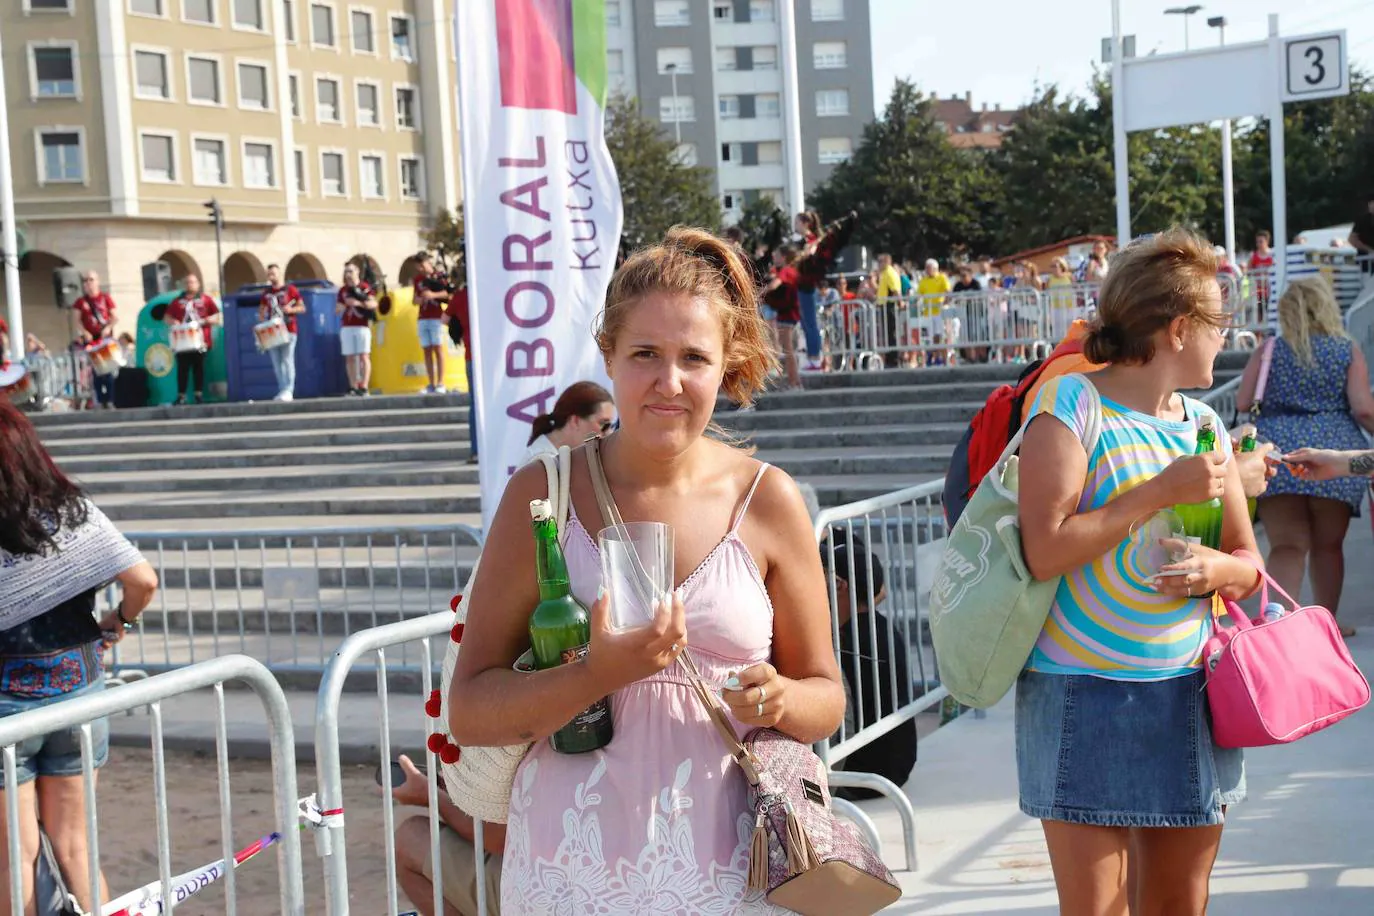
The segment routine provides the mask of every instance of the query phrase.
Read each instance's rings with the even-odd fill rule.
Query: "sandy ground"
[[[158,879],[157,839],[150,749],[113,747],[106,767],[101,771],[98,796],[102,868],[114,897]],[[172,875],[200,867],[220,858],[220,821],[215,757],[169,751],[166,755]],[[378,916],[388,912],[382,798],[375,782],[375,767],[354,766],[343,769],[344,800],[347,812],[348,858],[352,914]],[[230,759],[235,849],[243,847],[272,830],[272,781],[269,761]],[[244,863],[237,871],[237,913],[243,916],[262,916],[279,912],[277,860],[271,849]],[[323,871],[311,834],[301,833],[306,913],[324,914]],[[174,911],[179,916],[226,913],[223,880],[196,895]],[[317,780],[309,764],[298,771],[300,795],[310,794]],[[398,898],[401,913],[412,909],[403,893]],[[396,808],[397,824],[413,811]]]

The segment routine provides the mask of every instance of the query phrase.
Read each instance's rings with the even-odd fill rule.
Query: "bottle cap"
[[[1264,613],[1276,612],[1280,614],[1284,613],[1284,609],[1283,605],[1277,602],[1270,602],[1264,605]]]
[[[553,515],[550,501],[547,499],[535,499],[530,502],[530,512],[533,521],[546,521],[552,519]]]

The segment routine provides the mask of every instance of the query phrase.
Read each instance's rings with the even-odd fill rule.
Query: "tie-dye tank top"
[[[1144,556],[1143,545],[1129,537],[1097,560],[1064,576],[1047,622],[1027,665],[1033,670],[1054,674],[1085,674],[1120,680],[1159,680],[1191,674],[1200,667],[1202,646],[1211,633],[1210,599],[1175,599],[1158,594],[1150,585],[1152,569]],[[1099,441],[1088,462],[1088,474],[1077,511],[1092,511],[1154,476],[1179,457],[1195,453],[1198,428],[1209,419],[1225,444],[1224,425],[1212,409],[1193,399],[1184,397],[1186,420],[1172,421],[1145,415],[1102,397],[1102,425]],[[1083,376],[1066,374],[1047,383],[1036,398],[1031,417],[1049,413],[1080,437],[1088,417],[1087,381]]]

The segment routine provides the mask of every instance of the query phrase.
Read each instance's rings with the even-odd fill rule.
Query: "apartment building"
[[[765,195],[784,205],[785,169],[784,103],[787,86],[780,69],[782,46],[779,0],[607,0],[609,64],[613,87],[640,99],[642,110],[676,134],[685,161],[715,167],[716,187],[728,220],[752,200]],[[803,182],[807,190],[829,176],[835,165],[848,159],[874,115],[874,103],[869,0],[790,0],[794,3]]]
[[[402,277],[435,210],[455,207],[460,200],[451,6],[440,0],[19,0],[2,5],[0,19],[17,221],[29,252],[20,260],[25,327],[55,344],[67,337],[67,317],[53,307],[52,269],[63,264],[100,271],[127,327],[142,301],[141,264],[160,259],[170,263],[174,279],[196,272],[212,292],[219,285],[215,235],[204,203],[215,197],[224,211],[223,266],[227,290],[265,278],[267,263],[278,262],[290,278],[339,277],[344,260],[364,252],[395,282]]]

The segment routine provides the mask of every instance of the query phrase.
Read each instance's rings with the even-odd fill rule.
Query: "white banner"
[[[604,0],[465,0],[458,6],[459,75],[466,245],[483,521],[488,527],[509,476],[521,463],[534,417],[551,411],[557,396],[571,383],[588,378],[605,383],[605,369],[591,333],[614,268],[623,219],[618,179],[604,141],[604,105],[607,87]]]

